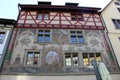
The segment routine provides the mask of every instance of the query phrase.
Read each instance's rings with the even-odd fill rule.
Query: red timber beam
[[[89,14],[86,20],[84,20],[84,24],[82,23],[80,22],[82,21],[76,21],[76,22],[72,24],[72,21],[67,18],[67,16],[65,16],[63,12],[57,12],[54,16],[52,15],[53,16],[52,19],[48,20],[50,22],[47,22],[44,20],[37,21],[35,17],[35,20],[33,16],[30,12],[31,11],[26,11],[26,12],[21,15],[20,14],[19,20],[24,20],[20,18],[23,16],[25,16],[24,21],[24,23],[18,23],[17,26],[19,28],[57,28],[72,29],[79,29],[94,30],[103,30],[104,28],[103,24],[100,18],[101,17],[97,17],[93,14]],[[26,22],[28,14],[30,14],[28,15],[32,18],[30,19],[33,20],[35,24],[27,24]],[[60,18],[58,20],[59,24],[51,24],[52,21],[55,21],[55,17],[59,16],[58,17]],[[91,18],[93,19],[92,23],[94,23],[94,26],[89,25],[85,25],[88,23],[86,22],[92,22],[88,20]],[[66,22],[67,20],[68,24],[62,24],[62,17],[66,18],[65,19]],[[94,20],[97,19],[98,19],[98,22],[99,22],[103,25],[99,27],[96,23],[97,23],[97,21]],[[29,18],[28,20],[30,20]]]

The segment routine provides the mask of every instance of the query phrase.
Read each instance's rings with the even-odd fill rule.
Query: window
[[[27,56],[26,65],[36,65],[40,62],[39,61],[40,52],[34,52],[30,51],[32,52],[27,52]]]
[[[49,13],[48,13],[40,12],[42,13],[38,13],[37,19],[44,20],[48,20],[49,18]]]
[[[119,12],[120,12],[120,8],[117,8]]]
[[[42,13],[39,13],[37,19],[40,19],[41,21],[42,17]]]
[[[75,14],[71,14],[71,20],[83,20],[82,14],[81,14],[73,13]]]
[[[78,53],[65,53],[65,65],[68,66],[78,66]]]
[[[91,61],[93,60],[97,60],[95,61],[99,62],[101,61],[101,54],[99,53],[83,53],[83,60],[84,66],[90,66],[91,65]]]
[[[5,32],[0,32],[0,43],[3,43],[5,36]]]
[[[83,43],[84,39],[83,41],[83,32],[81,31],[70,31],[71,43]]]
[[[77,18],[76,14],[71,14],[71,19],[73,20],[77,20]]]
[[[116,29],[120,29],[120,20],[118,19],[112,19],[113,22]]]
[[[50,30],[38,30],[38,36],[37,41],[40,42],[50,42]]]
[[[49,14],[47,13],[44,14],[44,19],[47,20],[49,19]]]
[[[114,1],[115,5],[120,5],[120,3],[119,2],[115,2]]]

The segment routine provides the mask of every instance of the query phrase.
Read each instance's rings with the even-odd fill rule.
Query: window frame
[[[75,43],[80,44],[84,43],[84,31],[80,30],[71,30],[69,31],[70,43],[74,43],[73,44]],[[75,36],[76,42],[72,42],[71,38],[72,40],[71,36]],[[80,43],[79,39],[82,35],[82,41]],[[75,35],[71,34],[71,32],[75,32]],[[82,33],[78,35],[78,32],[80,32]]]
[[[100,55],[100,61],[99,62],[102,61],[102,56],[101,56],[101,52],[82,52],[82,57],[83,58],[82,61],[83,61],[83,66],[88,67],[88,66],[92,66],[91,62],[92,60],[90,60],[90,54],[93,54],[94,55],[94,58],[96,60],[97,59],[96,57],[98,53]],[[86,65],[84,64],[84,57],[83,54],[87,54],[87,58],[88,58],[88,65]],[[98,61],[97,61],[98,62]]]
[[[120,29],[120,19],[112,19],[113,24],[115,27],[115,29]]]
[[[41,54],[40,50],[26,50],[25,53],[24,60],[24,64],[23,62],[24,66],[40,66],[41,62]],[[31,52],[35,55],[35,53],[39,53],[38,59],[38,63],[37,64],[31,63],[33,64],[27,64],[28,58],[28,53]],[[32,57],[33,63],[35,59],[35,56]]]
[[[50,43],[51,41],[51,30],[50,29],[38,29],[37,32],[37,37],[36,41],[39,43]],[[42,34],[40,34],[39,33],[40,30],[44,32],[43,33],[43,37],[42,41],[40,41],[38,40],[39,36],[40,35],[42,35]],[[45,41],[45,36],[49,35],[47,36],[49,36],[49,41],[47,41],[49,42]],[[49,30],[49,34],[45,34],[45,30],[46,31]]]
[[[83,14],[81,13],[71,13],[71,20],[74,21],[84,21]],[[81,16],[81,19],[79,19],[79,16]],[[73,15],[75,18],[76,19],[73,19]]]
[[[50,13],[48,12],[37,12],[37,16],[36,19],[38,20],[50,20]],[[47,19],[45,18],[45,14],[48,14],[47,18],[48,17]],[[41,14],[41,18],[39,19],[39,14]]]
[[[80,62],[79,53],[77,52],[65,52],[64,55],[64,65],[66,68],[79,67],[80,67]],[[67,66],[66,63],[66,54],[70,54],[71,55],[70,58],[71,62],[71,66]],[[77,54],[77,62],[78,64],[76,66],[72,63],[74,63],[73,56],[73,54]]]
[[[0,44],[3,44],[6,36],[6,32],[4,31],[0,31]],[[2,34],[3,32],[4,36],[3,35],[1,40],[1,32]]]
[[[115,2],[114,1],[115,5],[120,5],[120,2]]]

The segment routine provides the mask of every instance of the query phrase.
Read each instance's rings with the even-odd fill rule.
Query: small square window
[[[71,20],[78,20],[79,21],[83,20],[82,14],[78,13],[72,13],[71,16]]]
[[[120,29],[120,20],[118,19],[112,19],[114,25],[116,29]]]
[[[71,14],[71,19],[73,20],[77,20],[76,14]]]
[[[115,5],[120,5],[120,3],[119,2],[115,2],[114,1]]]
[[[117,8],[119,12],[120,12],[120,8]]]
[[[78,20],[83,20],[82,14],[78,14]]]
[[[49,18],[49,13],[39,12],[37,18],[37,19],[42,20],[48,20]]]

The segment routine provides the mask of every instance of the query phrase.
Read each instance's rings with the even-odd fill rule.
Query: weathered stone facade
[[[14,43],[13,52],[11,57],[10,62],[6,69],[3,69],[3,72],[16,73],[44,73],[73,73],[90,72],[94,70],[89,68],[88,68],[83,65],[83,60],[82,53],[87,52],[92,52],[101,53],[102,59],[108,66],[111,70],[112,71],[118,70],[116,64],[114,66],[114,68],[116,69],[112,70],[111,62],[114,62],[114,59],[109,58],[109,55],[112,55],[109,49],[108,47],[107,49],[108,44],[106,45],[107,42],[104,39],[104,32],[100,30],[83,30],[84,40],[84,42],[82,43],[71,43],[70,40],[70,36],[69,32],[73,29],[50,29],[51,33],[50,32],[51,38],[50,36],[51,40],[49,43],[44,43],[46,42],[41,43],[37,42],[37,30],[39,29],[18,29],[16,38]],[[79,53],[79,62],[80,66],[78,67],[66,67],[65,64],[65,57],[64,57],[66,52],[75,52]],[[39,63],[38,65],[26,65],[26,52],[30,50],[33,51],[38,51],[40,52]],[[51,59],[47,58],[49,57],[53,57]],[[55,54],[52,54],[53,53]]]

